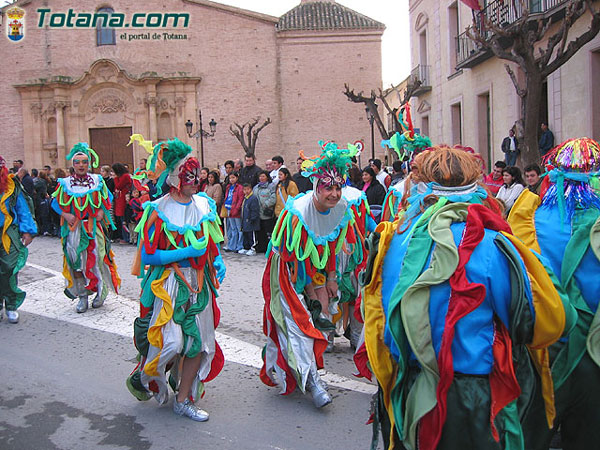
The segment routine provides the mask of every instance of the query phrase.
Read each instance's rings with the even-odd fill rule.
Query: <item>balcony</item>
[[[491,0],[482,11],[473,11],[474,26],[478,30],[482,30],[488,39],[492,33],[486,30],[486,19],[495,25],[504,28],[508,28],[522,16],[523,12],[520,0]],[[479,64],[492,56],[492,52],[481,48],[467,36],[466,31],[456,37],[456,46],[457,62],[456,69],[471,68]],[[533,27],[538,19],[546,20],[550,18],[559,18],[564,12],[564,7],[568,0],[529,0],[529,17]],[[504,47],[508,47],[511,42],[499,42]]]
[[[419,81],[420,83],[419,87],[414,91],[413,96],[418,96],[430,91],[431,91],[430,70],[430,65],[417,65],[411,72],[408,82],[410,86],[410,84],[414,84]]]

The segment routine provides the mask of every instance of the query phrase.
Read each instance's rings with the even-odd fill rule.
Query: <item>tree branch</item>
[[[569,43],[566,49],[563,53],[557,55],[553,61],[541,68],[541,72],[544,77],[546,77],[552,73],[565,63],[583,46],[592,40],[600,31],[600,13],[596,11],[592,18],[590,28],[585,32]]]
[[[511,67],[507,64],[504,65],[504,66],[508,74],[509,75],[519,97],[523,98],[527,95],[527,90],[522,88],[519,84],[515,74]]]

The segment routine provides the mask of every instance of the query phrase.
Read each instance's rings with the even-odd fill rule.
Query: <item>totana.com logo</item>
[[[10,40],[15,41],[19,41],[23,39],[25,34],[25,10],[18,7],[11,7],[6,11],[6,15],[8,19],[6,28],[7,30],[7,36]]]

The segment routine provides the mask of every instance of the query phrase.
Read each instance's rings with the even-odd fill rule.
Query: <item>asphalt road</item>
[[[123,285],[119,296],[110,296],[103,308],[82,314],[74,313],[75,303],[62,295],[62,259],[59,240],[51,238],[37,238],[30,247],[29,265],[22,271],[19,282],[29,295],[21,309],[21,322],[14,326],[4,319],[0,324],[0,449],[305,449],[368,449],[370,444],[371,427],[366,425],[373,386],[351,377],[354,370],[349,346],[344,338],[337,338],[335,352],[326,356],[327,379],[334,402],[322,410],[313,408],[310,397],[296,393],[286,397],[279,396],[277,389],[265,386],[259,381],[260,349],[264,342],[261,330],[262,302],[259,283],[265,259],[260,256],[224,255],[228,272],[219,297],[222,316],[218,339],[227,357],[224,371],[207,386],[206,395],[198,404],[212,415],[207,423],[198,423],[172,414],[172,401],[161,407],[154,400],[139,402],[129,394],[124,383],[135,364],[136,352],[131,340],[131,327],[138,308],[139,282],[128,273],[134,251],[133,246],[114,246]]]

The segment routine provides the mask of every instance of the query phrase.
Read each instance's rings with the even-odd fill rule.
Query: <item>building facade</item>
[[[343,93],[344,82],[363,90],[381,87],[381,41],[384,25],[330,0],[318,1],[302,0],[299,5],[279,18],[204,0],[150,0],[141,4],[124,1],[24,0],[2,8],[0,50],[5,63],[0,66],[0,92],[5,106],[0,112],[0,133],[3,143],[2,153],[6,159],[24,158],[27,167],[63,166],[65,155],[76,142],[86,141],[99,153],[102,165],[118,161],[134,165],[146,153],[139,146],[126,147],[130,133],[139,133],[156,142],[177,136],[192,146],[210,168],[229,159],[243,158],[242,146],[228,130],[235,123],[242,124],[254,118],[270,118],[272,123],[260,132],[256,149],[258,163],[279,153],[288,161],[294,160],[299,150],[314,151],[320,138],[345,143],[368,137],[369,127],[362,110],[349,103]],[[212,118],[218,123],[215,135],[201,140],[188,137],[185,124],[188,119],[194,123],[193,132],[198,129],[201,115],[204,130]],[[23,22],[21,39],[10,38],[15,20]],[[15,5],[25,12],[23,20],[15,16]],[[102,13],[106,14],[113,22],[104,23]]]
[[[466,29],[473,24],[473,11],[460,0],[409,0],[411,44],[411,56],[414,68],[410,76],[419,78],[423,83],[413,100],[413,119],[416,125],[436,143],[469,145],[480,152],[489,167],[498,159],[503,159],[501,143],[520,116],[521,102],[504,67],[508,63],[519,77],[523,77],[516,65],[479,49],[466,35]],[[552,74],[545,83],[546,99],[541,106],[543,119],[547,120],[557,144],[568,138],[587,136],[600,140],[600,35],[580,49],[568,62]],[[482,14],[507,27],[520,16],[512,6],[513,2],[498,0],[481,0]],[[562,0],[531,0],[530,7],[532,18],[560,14],[566,2]],[[580,34],[589,26],[590,16],[587,12],[572,28],[570,37]]]

